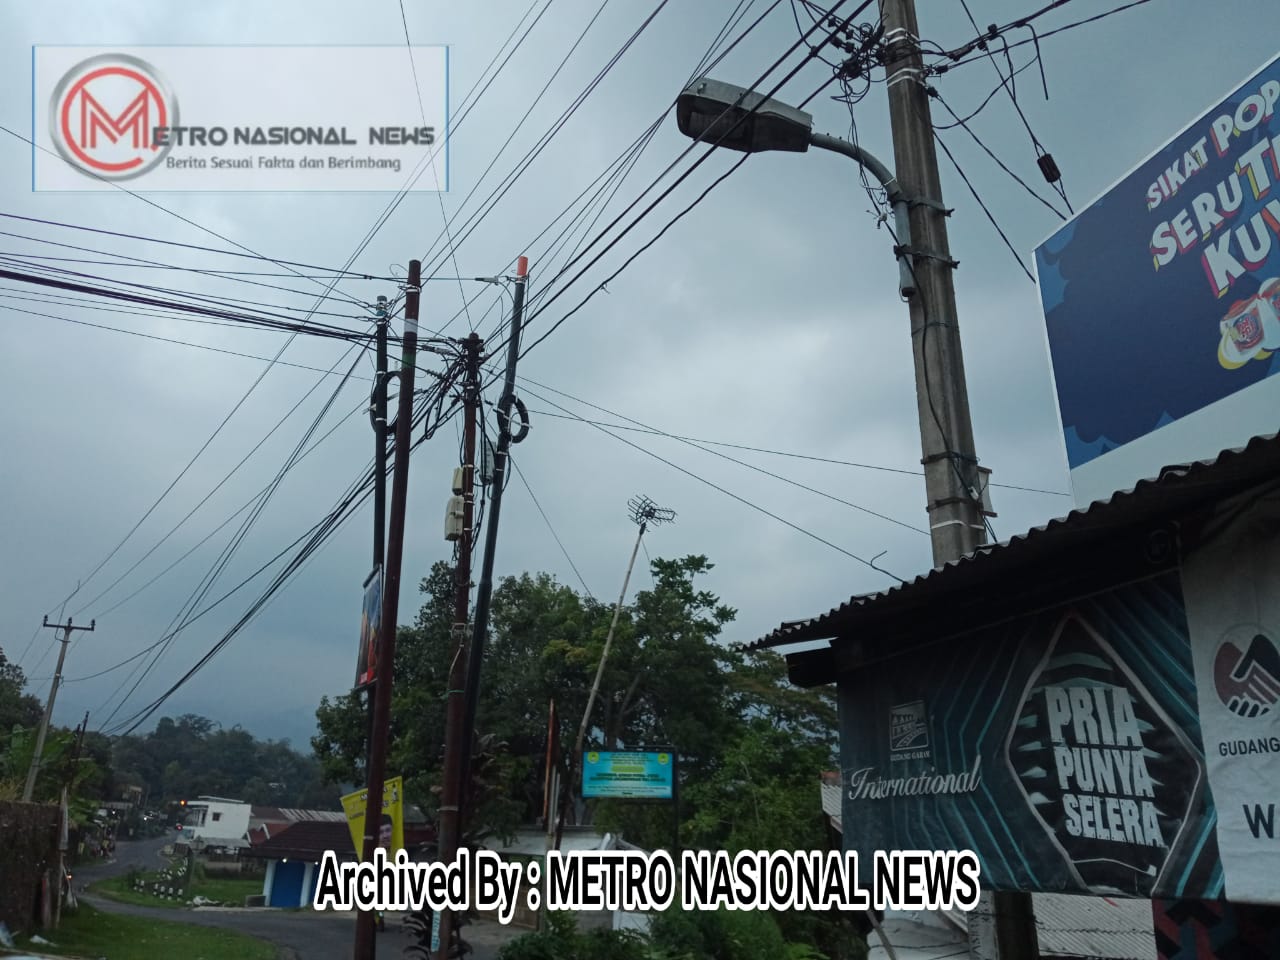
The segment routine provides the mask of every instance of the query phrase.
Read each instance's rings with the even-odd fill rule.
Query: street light
[[[907,299],[915,295],[916,285],[909,256],[911,242],[907,202],[894,174],[877,158],[853,143],[831,136],[812,132],[811,114],[741,87],[704,77],[697,80],[684,89],[677,99],[676,111],[677,123],[681,132],[693,139],[745,153],[777,151],[806,153],[810,146],[842,154],[856,161],[876,178],[884,188],[893,213],[896,238],[895,254],[900,267],[900,293]]]

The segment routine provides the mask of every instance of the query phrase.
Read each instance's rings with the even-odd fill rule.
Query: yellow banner
[[[393,857],[396,851],[404,848],[403,810],[403,792],[402,777],[398,776],[384,781],[381,820],[377,844],[386,850],[389,857]],[[358,857],[363,855],[363,841],[367,803],[367,790],[363,789],[341,797],[341,800]]]

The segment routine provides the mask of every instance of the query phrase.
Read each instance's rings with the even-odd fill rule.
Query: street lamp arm
[[[874,176],[885,190],[893,213],[896,242],[895,253],[899,262],[900,276],[900,291],[903,297],[909,299],[915,294],[916,284],[910,257],[911,240],[907,202],[894,173],[877,158],[857,145],[843,139],[820,133],[810,133],[809,142],[811,146],[841,154],[852,159]]]

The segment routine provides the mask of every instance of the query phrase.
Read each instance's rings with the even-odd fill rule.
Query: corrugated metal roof
[[[786,621],[768,635],[753,642],[739,645],[739,649],[750,650],[832,638],[852,624],[862,612],[889,602],[918,603],[962,578],[967,582],[997,575],[1001,570],[1048,558],[1051,552],[1067,542],[1106,537],[1108,533],[1127,526],[1174,513],[1222,497],[1266,479],[1280,477],[1280,433],[1255,438],[1244,447],[1224,451],[1213,460],[1166,467],[1158,477],[1140,481],[1134,488],[1070,513],[999,544],[985,546],[958,560],[952,561],[904,583],[877,593],[856,595],[826,613],[806,620]]]
[[[1150,901],[1047,894],[1034,894],[1033,903],[1042,956],[1103,957],[1113,960],[1154,960],[1156,953],[1153,912]]]

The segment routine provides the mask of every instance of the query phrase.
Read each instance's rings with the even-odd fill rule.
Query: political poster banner
[[[378,835],[378,846],[384,849],[390,858],[396,851],[404,848],[403,787],[402,777],[397,776],[384,781],[382,804]],[[369,791],[362,789],[341,797],[342,806],[347,819],[354,846],[358,856],[363,856],[363,839]]]
[[[1280,143],[1280,56],[1263,65],[1035,249],[1035,262],[1066,453],[1077,503],[1083,505],[1158,474],[1165,465],[1208,459],[1257,435],[1274,432],[1280,395]]]
[[[365,582],[363,599],[355,687],[360,688],[372,684],[376,678],[379,631],[381,623],[383,578],[380,564]]]
[[[1222,863],[1227,898],[1243,902],[1280,902],[1280,824],[1276,818],[1280,800],[1280,486],[1222,505],[1183,560],[1182,579],[1191,638],[1208,777],[1217,810],[1217,843]]]
[[[1220,896],[1223,890],[1212,796],[1208,790],[1189,634],[1178,574],[1174,571],[999,625],[917,656],[892,659],[848,674],[840,688],[842,819],[846,846],[859,852],[864,869],[877,849],[969,849],[979,856],[984,888],[1170,899]]]
[[[649,799],[673,799],[675,758],[673,753],[661,751],[650,752],[634,751],[590,751],[583,754],[582,797],[587,798]]]

